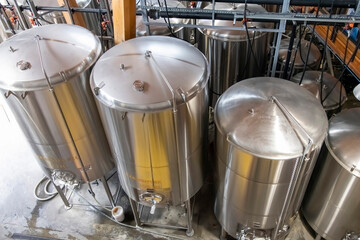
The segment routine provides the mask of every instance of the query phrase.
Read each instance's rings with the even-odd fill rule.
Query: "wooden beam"
[[[343,60],[345,56],[345,51],[346,53],[346,59],[344,64],[348,63],[356,48],[356,46],[351,40],[348,42],[348,46],[346,50],[347,35],[346,37],[342,32],[338,30],[337,35],[337,36],[334,42],[330,39],[333,28],[334,27],[330,26],[329,29],[328,39],[327,44],[338,57]],[[354,61],[350,62],[348,66],[357,77],[360,78],[360,51],[357,51],[356,55],[355,56]],[[325,41],[326,37],[327,30],[327,26],[316,26],[315,30],[318,35],[321,39]]]
[[[81,13],[80,12],[76,12],[72,14],[74,20],[74,24],[81,26],[85,28],[87,27],[84,19]],[[67,24],[72,24],[72,22],[70,16],[68,12],[63,12],[64,17]],[[68,0],[70,8],[71,7],[78,7],[76,0]],[[57,0],[57,1],[60,6],[64,6],[66,7],[64,0]]]
[[[113,17],[114,31],[114,38],[115,44],[125,41],[132,38],[136,37],[136,0],[112,0]]]

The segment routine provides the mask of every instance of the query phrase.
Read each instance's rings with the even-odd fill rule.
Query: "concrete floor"
[[[34,196],[34,188],[42,178],[43,174],[32,154],[30,149],[6,105],[1,105],[2,98],[0,98],[0,194],[0,239],[94,239],[134,239],[138,240],[161,239],[201,239],[206,240],[219,239],[220,227],[212,211],[213,201],[209,193],[212,186],[206,182],[200,193],[196,194],[193,221],[195,232],[194,238],[187,238],[183,231],[146,228],[147,232],[122,226],[108,219],[103,214],[110,215],[106,210],[100,212],[89,206],[88,201],[94,205],[98,205],[87,191],[87,185],[83,186],[73,194],[70,200],[73,205],[72,209],[66,211],[59,195],[49,201],[43,202],[36,200]],[[186,225],[184,210],[180,207],[169,209],[157,210],[155,218],[162,216],[162,223],[167,222],[180,225]],[[287,239],[309,240],[313,239],[304,227],[299,219],[297,219]],[[109,203],[101,183],[97,185],[93,183],[93,187],[99,202],[105,204]],[[118,183],[116,175],[110,179],[109,184],[112,192],[116,194]],[[143,218],[149,221],[155,221],[153,216],[148,214],[148,209],[144,209]],[[124,223],[135,226],[129,211]],[[118,202],[127,204],[126,197],[122,195]],[[162,233],[172,236],[165,238],[155,233]]]

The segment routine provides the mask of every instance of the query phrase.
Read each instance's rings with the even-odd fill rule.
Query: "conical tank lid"
[[[328,123],[327,117],[320,103],[310,92],[296,84],[282,79],[265,77],[244,80],[230,87],[219,99],[215,108],[215,119],[216,125],[221,134],[228,137],[228,141],[237,147],[257,156],[272,159],[289,159],[302,156],[309,141],[306,134],[313,140],[313,147],[320,147],[327,133]]]
[[[59,24],[52,24],[39,27],[32,28],[15,35],[6,41],[0,44],[0,88],[15,91],[25,91],[43,89],[49,87],[44,72],[44,68],[51,84],[54,85],[69,80],[75,76],[88,69],[97,59],[101,53],[101,45],[99,39],[92,33],[86,29],[75,25]],[[40,52],[41,53],[42,63],[40,60]]]
[[[147,36],[133,39],[119,44],[112,48],[103,55],[96,64],[92,72],[90,83],[98,100],[110,107],[123,110],[134,111],[150,112],[163,110],[188,101],[206,86],[209,77],[208,64],[204,55],[197,49],[187,42],[172,37],[158,36]]]
[[[322,82],[322,94],[321,91],[321,71],[306,71],[303,78],[301,85],[306,89],[313,93],[316,98],[320,100],[321,96],[323,100],[323,106],[325,110],[332,110],[338,108],[340,99],[341,96],[341,106],[347,99],[346,95],[346,91],[342,84],[339,80],[328,73],[324,72]],[[303,73],[302,72],[295,75],[291,80],[296,83],[299,83],[301,79]]]
[[[215,29],[210,28],[206,29],[199,29],[203,34],[208,36],[214,39],[226,41],[247,41],[247,34],[245,30]],[[231,11],[235,13],[243,14],[244,12],[245,4],[238,4],[224,3],[220,2],[215,4],[215,10],[222,10]],[[257,28],[265,28],[269,26],[269,24],[260,22],[249,22],[247,23],[249,35],[251,41],[254,36],[260,36],[265,33],[255,32],[250,29]],[[240,21],[236,21],[235,25],[234,22],[229,20],[214,20],[214,26],[233,27],[237,27],[242,28],[246,26]],[[261,6],[254,4],[247,4],[247,12],[262,13],[267,11]],[[199,20],[199,25],[212,25],[212,20],[206,19],[204,20]],[[208,10],[214,9],[212,4],[204,8]]]
[[[331,119],[329,125],[329,129],[328,136],[326,140],[326,144],[330,152],[339,164],[343,166],[347,170],[355,176],[360,177],[360,151],[357,149],[360,145],[360,108],[353,108],[351,109],[347,109],[338,114]]]

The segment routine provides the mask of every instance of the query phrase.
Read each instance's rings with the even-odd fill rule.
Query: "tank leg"
[[[194,230],[192,226],[192,214],[191,203],[190,198],[189,200],[185,202],[187,211],[187,218],[188,224],[186,232],[186,235],[190,237],[194,235]]]
[[[321,240],[322,238],[320,234],[317,234],[315,240]]]
[[[72,208],[72,206],[69,202],[61,188],[57,185],[51,180],[54,186],[65,205],[65,209],[68,210]]]
[[[141,222],[138,212],[137,208],[136,203],[134,200],[129,197],[130,203],[131,208],[133,213],[136,225],[136,226],[140,226],[142,225]]]
[[[221,228],[221,231],[220,240],[226,240],[227,238],[227,233],[224,228]]]
[[[101,179],[102,182],[105,189],[107,195],[112,206],[113,207],[115,207],[115,205],[111,191],[107,182],[106,178],[103,176]]]

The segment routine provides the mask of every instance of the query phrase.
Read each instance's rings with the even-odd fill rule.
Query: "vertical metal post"
[[[334,73],[333,66],[331,58],[330,51],[331,50],[327,49],[325,50],[326,58],[326,62],[329,68],[330,72],[331,75],[334,76]]]
[[[220,240],[226,240],[227,236],[227,233],[223,227],[221,229]]]
[[[194,230],[192,226],[192,214],[191,203],[190,199],[185,202],[185,203],[187,211],[187,219],[188,223],[186,233],[186,235],[190,237],[194,235]]]
[[[137,204],[134,200],[129,197],[130,204],[134,217],[134,221],[135,219],[136,226],[140,226],[142,225],[139,215],[137,208]]]
[[[146,33],[149,37],[150,35],[150,28],[149,24],[147,11],[145,7],[146,7],[146,5],[145,0],[141,0],[140,3],[141,8],[142,12],[142,14],[143,22],[146,28]],[[160,5],[159,7],[161,7]]]
[[[115,205],[111,191],[107,182],[106,178],[104,176],[100,178],[102,179],[101,180],[105,189],[107,195],[109,199],[110,203],[114,209]]]
[[[111,9],[109,3],[109,1],[107,0],[103,0],[103,2],[104,2],[108,17],[110,24],[110,30],[113,34],[113,19],[111,13]]]
[[[76,24],[75,23],[73,16],[73,14],[71,10],[70,5],[68,0],[64,0],[64,2],[66,6],[68,12],[72,25]]]
[[[55,189],[56,189],[58,193],[65,205],[65,207],[67,210],[71,209],[72,205],[69,202],[61,188],[57,185],[55,183],[51,178],[51,181],[55,187]]]
[[[273,58],[273,62],[272,69],[271,77],[275,77],[276,69],[277,66],[279,53],[280,49],[280,45],[282,37],[282,33],[285,32],[286,22],[286,20],[281,20],[279,26],[279,31],[277,36],[275,53]],[[281,13],[287,13],[289,8],[290,2],[290,0],[284,0],[283,3]]]
[[[29,29],[30,27],[25,19],[25,18],[16,0],[12,1],[14,2],[14,6],[15,8],[21,23],[24,28],[25,29]]]

